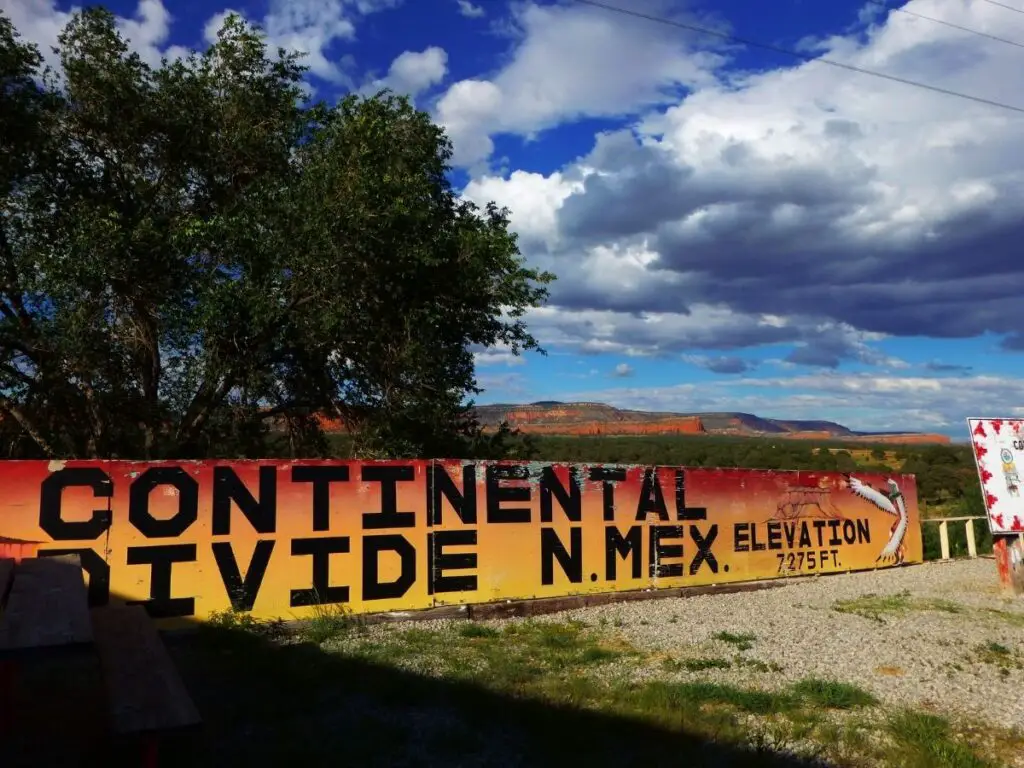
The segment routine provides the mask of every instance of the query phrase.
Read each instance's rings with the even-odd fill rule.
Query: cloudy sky
[[[603,401],[623,407],[683,411],[742,410],[776,418],[830,418],[864,430],[911,429],[965,435],[964,417],[1024,414],[1024,0],[911,0],[907,2],[779,0],[601,0],[651,18],[628,15],[578,2],[479,0],[266,0],[229,6],[264,28],[273,44],[305,51],[311,87],[325,99],[385,85],[410,95],[448,129],[456,150],[453,178],[466,197],[508,205],[526,258],[560,276],[548,305],[528,318],[549,355],[513,358],[497,349],[477,355],[484,403],[547,399]],[[134,47],[151,60],[205,44],[227,10],[200,0],[121,0],[111,3]],[[73,8],[61,0],[0,0],[22,35],[48,48]],[[858,68],[1016,107],[1016,111],[864,74]],[[799,52],[803,59],[740,42],[735,38]]]

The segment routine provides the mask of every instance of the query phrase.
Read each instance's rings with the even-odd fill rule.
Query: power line
[[[1024,48],[1024,43],[1019,42],[994,35],[978,30],[966,27],[950,22],[930,16],[922,14],[900,7],[888,5],[884,0],[863,0],[867,3],[881,7],[889,11],[901,13],[920,19],[928,21],[961,31],[1010,45],[1020,48]]]
[[[842,69],[926,90],[933,92],[1024,114],[1024,108],[904,78],[867,69],[808,53],[804,53],[771,44],[745,38],[729,33],[606,4],[597,0],[572,0],[572,2],[658,23],[743,44],[752,47],[770,51],[812,62],[816,62]]]
[[[1024,9],[1017,8],[1012,6],[1006,5],[995,0],[980,0],[989,4],[995,6],[1014,12],[1024,14]]]

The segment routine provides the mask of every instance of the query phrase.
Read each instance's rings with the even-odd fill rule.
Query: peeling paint
[[[62,471],[66,466],[66,461],[62,460],[51,460],[48,465],[48,471],[52,473]]]

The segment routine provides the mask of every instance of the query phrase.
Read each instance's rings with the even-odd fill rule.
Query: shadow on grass
[[[197,731],[164,737],[159,765],[184,768],[211,766],[525,766],[758,766],[798,768],[826,763],[781,753],[782,745],[831,747],[817,751],[848,765],[863,763],[846,757],[885,754],[907,767],[983,768],[988,765],[944,718],[911,711],[869,727],[827,721],[823,713],[869,709],[879,704],[872,695],[848,683],[808,678],[772,692],[695,679],[634,681],[616,672],[651,659],[618,639],[590,630],[584,622],[512,622],[502,625],[462,623],[451,629],[401,628],[375,633],[342,611],[324,610],[295,637],[275,625],[232,613],[163,637],[205,722]],[[66,767],[141,765],[141,743],[110,738],[102,674],[93,648],[18,664],[11,698],[0,700],[8,730],[0,735],[0,766]],[[893,744],[881,752],[865,740],[870,729],[886,728]],[[719,636],[737,647],[754,643],[753,635]],[[1009,649],[995,644],[987,650],[1002,660]],[[1015,735],[1005,748],[1020,751]],[[159,701],[160,691],[151,691],[148,699]]]
[[[622,766],[626,765],[691,766],[810,766],[809,762],[764,751],[747,750],[687,733],[685,708],[663,728],[635,719],[603,714],[500,693],[469,683],[418,675],[364,659],[328,652],[311,643],[281,645],[243,631],[206,629],[200,633],[169,638],[169,644],[206,722],[204,732],[189,743],[178,743],[166,751],[164,765],[187,766],[224,765],[266,766],[301,765],[406,766]]]
[[[328,651],[313,643],[289,642],[244,630],[206,627],[165,635],[165,641],[205,722],[200,729],[163,738],[159,766],[178,768],[212,766],[280,767],[341,766],[704,766],[758,766],[798,768],[820,764],[763,750],[747,749],[727,743],[737,734],[735,720],[723,724],[722,740],[707,732],[707,716],[701,718],[701,736],[687,726],[688,706],[667,707],[659,725],[625,716],[605,714],[494,691],[473,683],[415,674],[372,660]],[[89,653],[27,665],[20,669],[15,694],[17,717],[15,731],[0,738],[0,762],[5,766],[68,767],[142,765],[140,743],[115,741],[109,737],[101,678],[95,656]]]

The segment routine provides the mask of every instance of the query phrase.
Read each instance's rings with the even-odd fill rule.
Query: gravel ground
[[[637,647],[676,659],[724,659],[733,662],[727,669],[667,672],[663,664],[638,667],[634,660],[608,666],[608,674],[639,678],[692,677],[769,688],[812,676],[858,684],[889,704],[915,706],[941,713],[966,715],[1006,727],[1024,727],[1024,599],[1001,595],[992,559],[979,559],[795,581],[779,589],[748,593],[615,604],[573,611],[545,618],[552,620],[576,619],[609,628]],[[876,619],[834,610],[836,602],[874,596],[901,596],[896,598],[911,606],[909,610],[879,612]],[[714,637],[722,632],[752,636],[746,649]]]

